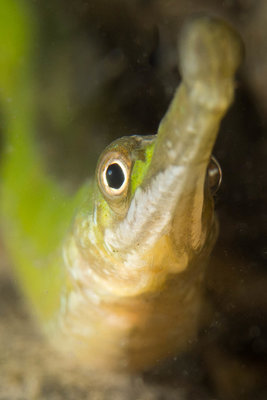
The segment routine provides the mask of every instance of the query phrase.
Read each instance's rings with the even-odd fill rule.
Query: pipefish
[[[0,72],[5,148],[1,162],[1,210],[6,246],[10,253],[17,279],[33,311],[51,342],[75,362],[108,370],[143,370],[188,348],[198,329],[207,260],[216,240],[218,231],[213,202],[214,179],[220,180],[220,169],[211,155],[221,121],[233,99],[235,84],[234,76],[242,57],[242,43],[236,32],[223,21],[207,17],[194,17],[186,23],[179,38],[179,67],[182,80],[160,125],[157,134],[152,136],[126,136],[111,143],[100,156],[94,178],[85,183],[76,196],[67,195],[46,172],[34,136],[34,108],[30,82],[33,38],[26,10],[16,1],[4,0],[1,12],[12,13],[15,28],[4,24],[0,29],[2,37],[9,38],[9,49],[4,56]]]

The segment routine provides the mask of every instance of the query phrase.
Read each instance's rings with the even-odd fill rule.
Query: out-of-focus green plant
[[[1,128],[4,138],[4,144],[1,156],[1,197],[0,201],[1,227],[6,246],[9,251],[18,277],[31,302],[39,308],[44,319],[50,318],[58,307],[59,299],[58,293],[64,281],[64,273],[58,262],[57,250],[69,223],[75,203],[58,186],[55,181],[44,173],[44,167],[34,139],[36,127],[35,100],[39,94],[35,92],[35,83],[34,64],[35,60],[34,47],[37,34],[34,11],[29,8],[29,3],[21,0],[2,0],[0,6],[0,86]]]

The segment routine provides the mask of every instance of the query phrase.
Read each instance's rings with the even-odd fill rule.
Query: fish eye
[[[123,184],[125,180],[125,175],[122,167],[116,162],[110,164],[106,170],[106,179],[108,186],[112,189],[120,189]]]
[[[219,163],[214,156],[211,156],[211,157],[207,170],[207,177],[210,189],[213,195],[219,190],[222,180],[222,171]]]
[[[129,170],[126,164],[121,160],[116,158],[110,157],[112,158],[106,160],[103,165],[101,175],[102,189],[104,189],[105,193],[110,196],[122,194],[127,186],[129,176]]]

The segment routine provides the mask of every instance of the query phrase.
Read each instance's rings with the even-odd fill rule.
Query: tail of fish
[[[3,148],[1,152],[0,161],[1,196],[0,201],[1,225],[2,235],[14,266],[16,278],[36,312],[45,321],[50,319],[58,309],[60,301],[60,294],[64,285],[64,270],[61,264],[60,244],[69,223],[73,211],[74,203],[73,199],[65,194],[52,177],[47,175],[38,145],[35,141],[36,125],[36,111],[35,100],[40,94],[36,92],[34,72],[35,50],[35,42],[37,35],[35,16],[29,6],[29,2],[21,0],[1,0],[0,9],[0,122],[3,138]]]

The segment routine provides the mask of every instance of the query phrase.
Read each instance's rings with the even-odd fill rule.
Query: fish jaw
[[[180,270],[186,268],[188,261],[203,249],[207,243],[211,243],[210,237],[216,229],[213,208],[213,200],[206,183],[206,173],[213,146],[217,136],[220,122],[232,101],[235,86],[234,77],[237,68],[242,58],[242,44],[236,33],[224,22],[205,17],[190,20],[183,32],[180,42],[180,67],[183,80],[175,94],[167,114],[161,122],[155,142],[154,153],[145,177],[132,198],[126,216],[120,221],[107,228],[104,234],[104,240],[107,248],[124,255],[124,259],[140,260],[153,252],[166,235],[175,247],[177,257],[187,260],[176,269]]]

